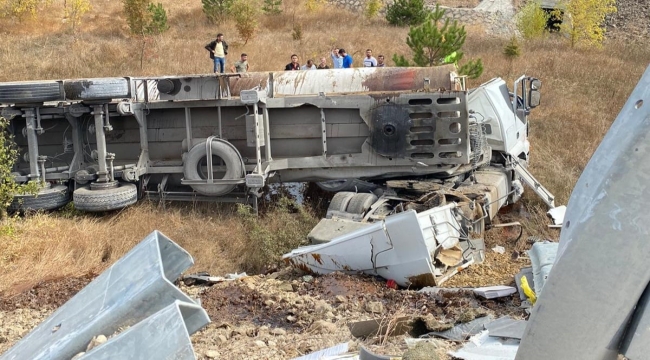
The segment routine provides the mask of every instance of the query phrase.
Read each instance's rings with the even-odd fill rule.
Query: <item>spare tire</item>
[[[22,82],[12,82],[0,83],[0,103],[6,104],[25,103],[40,103],[50,101],[64,100],[62,85],[60,82],[54,81],[26,81]]]
[[[54,210],[64,206],[70,201],[70,192],[68,186],[64,185],[54,185],[50,187],[42,189],[35,195],[29,194],[16,194],[8,208],[9,212],[20,212],[44,210]]]
[[[128,98],[130,95],[128,78],[99,78],[97,79],[90,79],[68,80],[64,81],[65,97],[70,100],[96,100],[109,99]]]
[[[244,169],[241,157],[235,148],[230,144],[222,140],[213,140],[211,144],[212,155],[220,157],[226,163],[226,173],[222,179],[231,180],[238,179],[243,177]],[[204,142],[196,145],[191,149],[185,158],[184,163],[184,176],[185,180],[206,180],[207,176],[199,173],[199,165],[202,159],[207,158],[206,143]],[[227,194],[234,190],[237,184],[195,184],[190,186],[197,192],[207,196],[218,196]]]
[[[73,201],[75,208],[81,211],[94,212],[117,210],[133,204],[137,201],[137,189],[136,184],[120,182],[118,186],[113,188],[92,190],[89,186],[82,187],[75,190],[73,194]]]

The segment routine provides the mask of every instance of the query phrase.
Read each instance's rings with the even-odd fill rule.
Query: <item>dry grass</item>
[[[270,208],[264,216],[254,219],[234,206],[172,204],[163,210],[153,203],[144,201],[118,213],[106,216],[93,216],[64,210],[54,214],[38,214],[31,216],[6,220],[0,225],[0,293],[7,291],[13,292],[28,288],[43,280],[101,272],[121,257],[154,230],[159,230],[194,256],[195,264],[188,272],[207,271],[214,275],[244,271],[258,271],[278,260],[280,255],[304,241],[308,230],[315,225],[316,217],[308,211],[293,212],[287,205]],[[269,247],[268,237],[277,240]]]
[[[229,64],[242,52],[247,52],[254,71],[282,69],[292,53],[299,54],[301,61],[327,55],[333,45],[346,48],[359,61],[362,51],[371,47],[376,55],[382,53],[389,59],[393,53],[408,54],[408,48],[405,44],[406,29],[390,27],[382,20],[360,21],[358,15],[329,7],[316,14],[309,14],[300,0],[285,0],[285,13],[262,19],[259,34],[244,47],[238,39],[232,22],[215,26],[206,23],[197,0],[162,1],[169,12],[170,31],[156,39],[149,49],[144,69],[139,68],[137,40],[130,39],[119,1],[96,0],[75,41],[62,22],[62,1],[57,1],[40,20],[23,24],[5,23],[0,38],[0,81],[110,76],[206,73],[211,71],[212,65],[203,46],[219,32],[223,32],[231,45]],[[0,291],[13,288],[17,284],[29,285],[43,278],[79,275],[91,271],[100,271],[118,258],[154,229],[158,229],[192,253],[196,260],[195,270],[223,273],[254,268],[259,270],[263,258],[252,259],[264,249],[249,235],[252,229],[277,239],[279,230],[285,230],[291,240],[285,243],[288,247],[311,226],[317,217],[273,212],[258,223],[247,222],[231,208],[213,208],[191,209],[178,205],[163,211],[150,204],[141,204],[117,214],[104,217],[82,216],[67,217],[42,215],[5,223],[0,240]],[[495,76],[501,76],[511,82],[522,73],[540,78],[543,82],[542,103],[531,115],[532,173],[556,195],[556,204],[566,204],[572,189],[582,170],[650,61],[650,46],[611,42],[602,49],[572,49],[558,37],[522,44],[522,56],[510,63],[501,53],[507,40],[488,37],[479,27],[471,27],[466,46],[466,57],[482,57],[485,67],[484,75],[469,85],[474,86]],[[557,231],[550,233],[546,228],[545,209],[528,188],[524,204],[529,215],[522,217],[527,234],[539,232],[546,236],[557,237]],[[291,33],[294,24],[302,24],[303,38],[300,42],[292,40]]]

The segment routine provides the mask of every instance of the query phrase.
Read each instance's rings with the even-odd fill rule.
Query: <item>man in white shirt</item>
[[[339,68],[343,68],[343,58],[339,53],[339,49],[337,48],[333,48],[331,54],[330,53],[333,63],[333,68],[335,69]]]
[[[377,61],[372,55],[372,51],[371,49],[367,49],[366,52],[366,56],[363,61],[364,67],[376,67],[377,65]]]

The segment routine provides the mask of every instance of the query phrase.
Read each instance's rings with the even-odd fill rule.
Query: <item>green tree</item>
[[[231,10],[233,4],[235,0],[202,0],[203,11],[207,18],[209,23],[218,24],[226,20]]]
[[[413,61],[416,66],[436,66],[448,63],[453,63],[457,64],[463,57],[464,53],[460,50],[464,44],[467,35],[464,26],[459,26],[457,21],[450,22],[449,17],[441,23],[446,10],[440,9],[437,4],[435,10],[428,15],[427,19],[423,24],[416,26],[411,26],[406,41],[413,53]],[[483,68],[481,59],[476,59],[468,62],[459,68],[459,74],[466,75],[470,78],[476,78],[482,74]],[[393,54],[393,60],[397,66],[411,66],[411,63],[402,55]]]
[[[76,34],[76,29],[81,23],[83,15],[91,9],[90,0],[71,0],[69,6],[66,2],[65,12],[64,10],[65,16],[68,20],[68,23],[73,34]]]
[[[545,33],[547,24],[550,16],[548,13],[541,8],[541,4],[536,0],[532,0],[527,2],[518,15],[516,22],[517,28],[521,34],[525,39],[529,39],[541,37]]]
[[[605,33],[604,23],[606,15],[617,12],[615,4],[615,0],[569,0],[559,7],[553,12],[553,16],[559,17],[563,19],[560,30],[568,35],[572,47],[581,44],[600,47],[604,39]],[[561,10],[563,6],[565,15],[561,15]]]
[[[231,11],[232,16],[235,21],[235,26],[240,36],[244,41],[244,45],[254,36],[259,24],[258,20],[260,9],[261,8],[257,1],[253,0],[236,0],[232,6]]]
[[[132,34],[139,37],[141,43],[140,54],[140,67],[143,68],[144,59],[145,55],[146,45],[151,40],[151,36],[160,34],[168,29],[166,12],[161,3],[155,5],[147,0],[122,0],[124,7],[124,11],[130,30]]]
[[[419,25],[425,22],[430,11],[425,8],[424,0],[395,0],[393,4],[388,4],[386,8],[386,19],[390,24],[398,26],[414,26]]]

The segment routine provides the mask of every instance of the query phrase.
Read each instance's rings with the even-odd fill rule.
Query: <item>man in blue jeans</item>
[[[223,34],[219,33],[215,40],[206,45],[205,48],[209,51],[210,57],[214,62],[214,73],[218,72],[223,73],[225,72],[225,57],[228,53],[228,45],[223,39]]]

